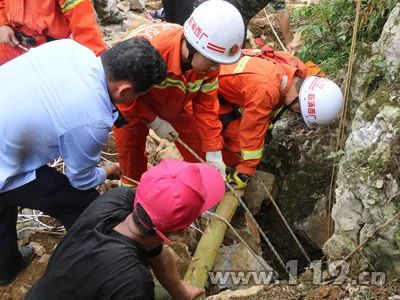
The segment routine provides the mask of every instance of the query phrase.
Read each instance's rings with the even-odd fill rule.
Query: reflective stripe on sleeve
[[[86,0],[68,0],[62,5],[61,6],[62,12],[64,13],[72,9],[77,5],[82,2]]]
[[[250,57],[248,56],[243,56],[239,61],[239,62],[235,68],[233,72],[233,74],[241,73],[244,69],[246,67],[248,60],[249,62]]]
[[[183,82],[179,80],[175,80],[170,78],[168,78],[159,84],[153,86],[156,88],[163,89],[165,89],[171,87],[175,87],[181,90],[185,93],[186,93],[186,89],[184,84]]]
[[[202,85],[200,89],[201,92],[206,93],[210,92],[214,90],[218,89],[218,79],[216,78],[213,82],[205,84]]]
[[[191,92],[195,93],[195,92],[199,91],[202,86],[202,84],[203,80],[201,78],[200,80],[196,80],[196,81],[192,83],[190,82],[188,82],[188,87],[187,87],[189,92]]]

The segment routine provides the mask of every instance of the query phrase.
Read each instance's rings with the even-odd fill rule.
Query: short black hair
[[[143,235],[148,236],[157,234],[154,228],[154,225],[151,219],[147,213],[144,209],[140,204],[137,204],[135,208],[132,213],[132,217],[135,224],[139,229]],[[141,223],[143,222],[144,224]]]
[[[120,42],[111,48],[106,50],[101,56],[101,58],[106,74],[108,80],[113,81],[127,80],[135,86],[135,92],[138,93],[148,90],[153,85],[162,82],[166,77],[166,72],[167,68],[165,62],[158,51],[145,38],[139,37],[135,37]]]
[[[305,80],[305,78],[299,78],[296,83],[296,88],[299,93],[300,91],[300,90]]]

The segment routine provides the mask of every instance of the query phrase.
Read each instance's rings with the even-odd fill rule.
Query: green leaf
[[[337,158],[341,156],[345,153],[343,150],[339,150],[335,152],[331,152],[327,157],[327,159],[333,159]]]
[[[374,62],[374,65],[380,68],[385,68],[387,67],[387,63],[384,61],[376,61],[378,62]]]
[[[314,25],[313,24],[312,29],[316,35],[320,38],[322,37],[322,33],[320,27],[318,25]]]
[[[302,26],[296,29],[296,32],[301,33],[305,31],[310,29],[312,26],[310,25],[305,25],[303,26]]]

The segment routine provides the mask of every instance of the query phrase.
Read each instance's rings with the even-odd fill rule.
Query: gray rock
[[[335,222],[335,233],[323,247],[324,252],[330,259],[339,259],[354,250],[356,246],[373,235],[377,227],[391,219],[400,208],[400,198],[398,193],[400,176],[399,158],[400,148],[400,94],[399,90],[400,42],[400,3],[392,12],[383,30],[380,40],[373,45],[373,54],[383,56],[389,65],[385,73],[387,77],[373,93],[368,95],[365,89],[351,96],[356,103],[361,103],[356,109],[350,133],[345,144],[345,153],[340,161],[337,179],[336,200],[332,213],[332,217]],[[372,265],[378,271],[386,271],[388,276],[400,276],[400,249],[399,245],[400,231],[400,222],[393,222],[374,239],[367,244],[360,259],[362,264],[368,268]],[[357,83],[366,82],[366,74],[355,74]],[[365,69],[372,65],[374,57],[363,62]]]
[[[36,255],[41,256],[45,254],[46,252],[45,248],[40,244],[36,242],[30,242],[29,244],[34,250],[36,254]]]
[[[386,61],[389,66],[389,71],[392,80],[395,80],[399,72],[400,62],[399,58],[400,56],[400,5],[398,4],[393,10],[390,15],[383,29],[380,40],[373,45],[372,50],[373,55],[377,53],[384,55]]]
[[[235,278],[231,277],[230,276],[226,282],[219,282],[219,287],[225,289],[227,288],[233,290],[248,287],[256,284],[255,279],[249,272],[254,272],[258,274],[265,271],[266,278],[270,278],[271,282],[276,278],[277,273],[267,263],[264,259],[259,256],[256,258],[242,242],[234,245],[220,248],[213,268],[213,272],[234,272]]]
[[[262,203],[266,200],[267,204],[270,200],[268,194],[263,186],[263,185],[268,189],[266,190],[272,189],[273,191],[270,195],[275,198],[277,192],[275,182],[275,176],[269,173],[261,171],[256,171],[256,172],[249,181],[247,186],[245,190],[244,197],[246,200],[247,205],[252,214],[256,214],[260,211]]]

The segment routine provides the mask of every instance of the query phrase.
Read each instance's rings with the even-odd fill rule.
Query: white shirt
[[[90,50],[70,39],[66,39],[47,43],[7,63],[0,67],[0,193],[22,186],[36,178],[35,170],[61,156],[66,164],[66,174],[72,186],[78,189],[90,189],[104,182],[106,175],[102,168],[97,167],[102,147],[106,144],[109,132],[117,116],[109,97],[105,75],[100,59]]]

